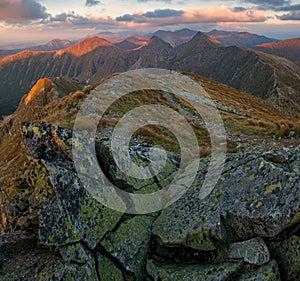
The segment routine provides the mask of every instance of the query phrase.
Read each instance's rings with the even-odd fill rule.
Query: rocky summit
[[[281,151],[234,153],[228,154],[223,172],[219,181],[210,195],[204,199],[199,199],[199,194],[207,169],[210,157],[202,158],[196,178],[193,184],[179,200],[161,211],[145,215],[135,215],[114,211],[99,203],[84,187],[74,167],[70,154],[73,144],[72,131],[45,122],[23,123],[23,130],[27,145],[31,152],[35,174],[40,176],[35,178],[33,200],[38,201],[38,209],[39,223],[37,236],[19,232],[2,236],[0,241],[1,263],[1,280],[158,280],[294,280],[299,277],[300,227],[300,149],[288,149]],[[98,137],[96,143],[96,151],[99,164],[105,171],[107,177],[118,187],[136,194],[143,191],[156,190],[161,187],[158,182],[150,180],[141,187],[132,182],[123,185],[118,167],[111,163],[107,166],[107,159],[111,158],[106,149],[108,145],[107,139]],[[170,164],[168,170],[164,170],[165,179],[172,178],[178,167],[178,158],[175,153],[170,153],[167,160]],[[147,158],[147,148],[141,145],[131,150],[131,156],[139,164]],[[120,196],[114,199],[128,207],[128,203]],[[85,147],[83,142],[74,145]],[[13,266],[18,266],[18,271],[12,270]],[[188,172],[182,174],[188,177]]]
[[[17,110],[0,124],[0,183],[0,280],[35,280],[48,281],[107,280],[142,281],[229,280],[296,281],[300,274],[300,179],[299,120],[275,110],[267,102],[206,78],[189,73],[181,75],[168,71],[166,77],[156,77],[156,82],[171,82],[175,86],[191,78],[195,89],[201,84],[214,102],[220,114],[227,132],[227,156],[219,180],[210,194],[204,198],[203,187],[210,166],[213,158],[207,149],[210,143],[205,126],[189,102],[167,91],[143,89],[118,99],[108,110],[98,125],[93,146],[87,146],[88,133],[84,130],[76,133],[73,126],[82,102],[94,97],[94,93],[106,83],[117,84],[124,81],[121,74],[104,79],[83,89],[74,81],[60,78],[40,80],[22,100]],[[136,166],[145,167],[150,163],[153,145],[158,145],[166,149],[164,168],[149,178],[136,178],[122,171],[116,163],[111,148],[111,133],[116,122],[125,113],[142,104],[162,104],[182,114],[193,128],[197,137],[201,157],[197,166],[197,173],[191,172],[191,166],[181,166],[180,150],[173,137],[154,124],[133,135],[129,145],[129,155]],[[180,195],[176,202],[167,192],[150,203],[146,200],[136,202],[133,197],[161,191],[168,190],[171,195]],[[183,188],[193,175],[195,179],[185,193]],[[141,212],[153,204],[159,207],[151,212]],[[93,108],[87,107],[90,119],[96,118]],[[74,147],[81,162],[74,162]],[[94,166],[102,169],[103,175],[94,172]],[[106,188],[112,185],[118,188],[112,191]],[[197,91],[198,98],[203,98],[203,93]],[[117,148],[117,154],[124,153]]]

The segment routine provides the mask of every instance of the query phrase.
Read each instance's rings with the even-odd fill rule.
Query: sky
[[[288,0],[228,0],[218,1],[190,0],[0,0],[0,48],[11,48],[23,45],[28,46],[48,41],[55,38],[74,40],[102,32],[122,32],[143,34],[161,29],[168,30],[177,30],[183,28],[188,28],[200,31],[209,31],[213,29],[223,30],[246,31],[280,39],[300,37],[300,1]]]

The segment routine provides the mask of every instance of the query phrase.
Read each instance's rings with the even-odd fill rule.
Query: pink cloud
[[[214,7],[206,8],[208,9],[187,10],[182,13],[175,16],[163,17],[152,18],[146,17],[147,13],[133,13],[132,15],[128,15],[128,14],[124,16],[124,21],[120,20],[122,17],[117,18],[119,22],[126,26],[160,26],[169,25],[186,24],[209,23],[232,22],[264,22],[268,19],[265,16],[264,11],[258,10],[234,10],[225,6],[221,6],[216,8]]]

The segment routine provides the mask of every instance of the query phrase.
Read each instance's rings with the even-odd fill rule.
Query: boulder
[[[238,242],[256,237],[271,238],[278,236],[281,232],[291,226],[298,224],[300,220],[300,192],[299,161],[300,153],[299,149],[276,152],[256,152],[228,154],[224,169],[221,177],[211,194],[204,199],[199,199],[202,183],[206,170],[208,159],[202,160],[198,175],[192,187],[175,203],[164,210],[154,223],[153,231],[163,245],[180,245],[206,251],[210,251],[216,249],[215,242],[219,241],[232,242]],[[284,162],[277,160],[284,158]]]
[[[242,259],[246,262],[250,264],[258,265],[262,265],[268,263],[270,260],[270,254],[267,246],[262,238],[257,237],[247,241],[235,243],[229,245],[228,253],[228,257],[231,259]]]
[[[292,281],[293,280],[298,280],[300,275],[300,237],[294,235],[281,242],[274,242],[270,244],[270,249],[272,250],[282,269],[283,274],[285,279],[284,280]]]
[[[265,281],[278,281],[282,280],[280,277],[280,272],[277,263],[273,260],[267,264],[263,266],[262,266],[253,272],[246,273],[241,276],[236,280],[239,281],[254,281],[258,280]]]
[[[116,231],[112,233],[108,233],[101,242],[101,244],[106,250],[108,252],[121,263],[125,270],[134,273],[136,280],[142,280],[144,275],[147,256],[149,251],[149,247],[151,231],[151,226],[153,221],[153,217],[145,216],[137,216],[133,218],[125,221]]]
[[[227,280],[236,274],[237,270],[239,269],[240,265],[236,263],[228,263],[212,265],[187,265],[171,264],[167,264],[161,265],[150,259],[147,264],[147,271],[150,276],[156,281],[212,281],[223,281]]]

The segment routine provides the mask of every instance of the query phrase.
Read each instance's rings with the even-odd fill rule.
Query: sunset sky
[[[49,41],[54,38],[67,39],[76,39],[101,32],[106,31],[116,32],[125,31],[132,33],[145,33],[161,29],[174,30],[186,27],[196,30],[207,31],[214,29],[226,30],[247,31],[281,39],[296,37],[300,37],[300,1],[286,0],[233,0],[213,1],[191,0],[0,0],[0,48],[9,48],[23,43],[27,45]]]

